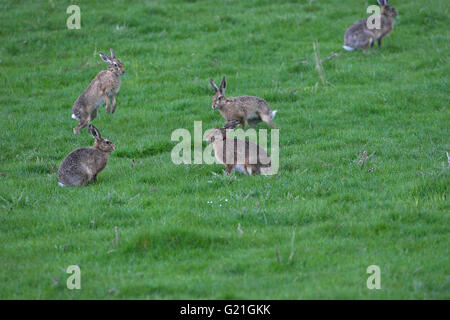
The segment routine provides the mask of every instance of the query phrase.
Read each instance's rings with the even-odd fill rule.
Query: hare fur
[[[380,27],[379,29],[369,29],[367,26],[367,18],[358,21],[348,28],[345,34],[343,48],[348,51],[353,51],[361,48],[365,51],[369,46],[373,47],[375,40],[378,42],[378,46],[381,47],[382,38],[387,35],[393,30],[395,17],[399,14],[393,6],[389,5],[387,0],[377,0],[381,6]]]
[[[251,96],[242,96],[229,98],[225,97],[226,83],[226,79],[224,76],[219,87],[218,87],[211,78],[210,83],[215,92],[214,96],[212,98],[212,109],[215,110],[216,108],[227,121],[234,120],[238,120],[244,130],[246,121],[251,127],[262,121],[274,128],[278,126],[272,121],[277,111],[272,111],[267,102],[262,98]]]

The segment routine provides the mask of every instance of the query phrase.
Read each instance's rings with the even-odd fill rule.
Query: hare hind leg
[[[249,126],[254,127],[256,127],[257,124],[262,121],[259,115],[255,115],[247,117],[247,119],[246,119]]]
[[[234,164],[227,164],[226,167],[226,174],[230,174],[234,167]]]
[[[98,113],[98,109],[96,107],[92,112],[89,118],[89,123],[96,118]]]
[[[83,186],[87,185],[90,179],[89,175],[88,173],[84,173],[81,178],[81,181],[80,186]]]
[[[373,48],[374,43],[375,39],[375,34],[372,32],[368,30],[365,30],[363,34],[362,36],[361,34],[362,39],[361,40],[361,45],[363,52],[366,52],[370,45],[370,48]]]
[[[262,120],[258,119],[247,119],[247,121],[248,125],[254,128],[255,128],[257,124]]]
[[[111,111],[110,101],[108,95],[105,93],[102,97],[103,101],[104,100],[106,104],[106,113],[108,113],[108,115]]]

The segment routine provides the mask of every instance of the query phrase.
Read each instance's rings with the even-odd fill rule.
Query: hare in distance
[[[209,131],[206,135],[206,140],[212,143],[215,156],[218,161],[226,166],[226,173],[229,174],[234,169],[248,175],[259,174],[269,174],[271,167],[271,158],[268,156],[267,151],[258,145],[248,140],[242,140],[235,137],[227,137],[227,130],[236,128],[240,124],[240,120],[230,120],[222,127],[215,128]]]
[[[226,83],[226,79],[224,75],[219,87],[218,87],[211,78],[210,83],[215,92],[214,96],[212,98],[212,110],[218,109],[221,114],[227,121],[234,120],[239,120],[242,127],[244,130],[246,120],[249,125],[253,126],[262,121],[274,128],[278,128],[273,121],[273,119],[277,111],[272,111],[266,101],[262,98],[251,96],[242,96],[229,98],[225,97]]]
[[[368,18],[363,19],[356,22],[348,28],[345,34],[343,48],[348,51],[353,51],[362,48],[365,52],[370,44],[372,48],[376,39],[378,42],[378,46],[381,47],[382,38],[391,32],[394,26],[394,20],[398,13],[394,7],[390,5],[387,0],[378,0],[378,2],[381,6],[380,28],[368,29],[367,22]]]
[[[86,148],[82,148],[72,151],[62,162],[58,171],[59,180],[58,184],[63,187],[68,186],[80,186],[85,185],[91,180],[97,183],[97,175],[106,167],[109,157],[109,153],[115,151],[115,145],[109,140],[105,138],[102,138],[100,132],[93,125],[89,124],[88,128],[95,140],[93,147]]]
[[[106,102],[106,113],[114,113],[116,108],[117,103],[115,95],[119,91],[121,83],[120,76],[124,74],[125,72],[123,64],[120,60],[116,58],[113,49],[110,49],[110,57],[101,52],[99,55],[104,61],[108,63],[108,69],[100,71],[74,103],[72,110],[73,111],[72,118],[79,121],[79,125],[74,128],[74,133],[79,134],[81,129],[85,128],[97,115],[97,109]],[[112,100],[112,109],[111,111],[110,97]]]

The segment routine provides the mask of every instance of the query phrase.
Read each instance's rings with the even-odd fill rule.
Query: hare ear
[[[110,47],[110,52],[112,60],[114,58],[115,58],[114,50],[111,48]]]
[[[97,128],[90,124],[89,123],[88,129],[91,134],[94,138],[94,139],[99,140],[101,139],[101,135]]]
[[[225,94],[226,84],[226,80],[225,76],[224,76],[221,82],[220,86],[220,90],[222,94]]]
[[[387,1],[385,0],[378,0],[378,2],[381,6],[385,6],[387,3]]]
[[[215,92],[219,91],[219,89],[212,79],[210,79],[210,83],[213,88]]]
[[[111,59],[106,55],[104,53],[100,52],[99,54],[100,56],[103,60],[104,61],[109,64],[112,63]]]

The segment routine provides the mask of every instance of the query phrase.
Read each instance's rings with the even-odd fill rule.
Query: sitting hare
[[[219,87],[218,87],[211,78],[210,83],[213,88],[215,93],[212,99],[212,109],[218,109],[223,117],[228,121],[233,120],[239,120],[242,127],[244,130],[246,121],[252,126],[262,121],[275,128],[277,127],[273,121],[272,121],[277,111],[272,111],[266,101],[262,98],[250,96],[244,96],[229,98],[225,98],[226,79],[224,76]]]
[[[396,10],[393,6],[389,5],[387,0],[378,0],[378,2],[381,6],[380,28],[369,29],[367,25],[367,18],[358,21],[348,28],[345,34],[343,48],[348,51],[352,51],[361,48],[365,51],[370,44],[372,48],[376,39],[378,42],[378,46],[381,47],[381,42],[382,38],[391,32],[394,26],[394,19],[398,14]]]
[[[106,112],[111,113],[110,100],[108,99],[112,98],[112,113],[115,112],[117,102],[115,96],[118,91],[119,91],[121,82],[120,77],[125,73],[123,63],[115,57],[113,49],[110,49],[111,57],[110,57],[100,52],[100,57],[109,64],[108,69],[100,71],[74,103],[72,110],[73,111],[72,118],[79,121],[79,125],[74,128],[74,133],[79,134],[81,129],[85,128],[97,115],[97,109],[106,102]]]
[[[253,142],[236,138],[227,137],[227,129],[233,129],[240,124],[240,120],[230,120],[222,127],[213,129],[206,134],[206,140],[212,143],[216,159],[226,166],[226,173],[229,174],[234,169],[235,169],[245,174],[264,174],[269,172],[271,168],[271,160],[266,151]]]
[[[77,149],[69,154],[63,161],[58,171],[59,180],[58,184],[61,186],[80,186],[85,185],[91,180],[97,183],[97,175],[106,167],[109,156],[109,152],[115,151],[115,146],[110,140],[101,137],[100,133],[97,128],[89,124],[88,129],[96,140],[93,147]]]

